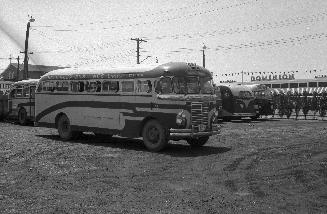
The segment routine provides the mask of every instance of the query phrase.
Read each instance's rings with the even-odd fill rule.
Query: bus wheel
[[[18,120],[20,125],[26,125],[27,123],[27,113],[25,109],[23,108],[21,108],[18,113]]]
[[[60,137],[64,140],[69,140],[73,138],[74,136],[74,134],[71,128],[70,122],[68,117],[66,115],[62,115],[58,120],[58,132]]]
[[[207,143],[208,139],[209,141],[209,136],[205,136],[203,137],[195,138],[187,139],[188,144],[193,147],[198,147],[202,146]]]
[[[167,132],[166,130],[158,121],[154,120],[151,120],[147,122],[143,128],[142,133],[144,144],[148,150],[157,152],[158,151],[162,150],[167,144],[168,142]]]

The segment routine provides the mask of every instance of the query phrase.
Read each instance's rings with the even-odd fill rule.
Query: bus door
[[[35,92],[36,86],[30,86],[29,89],[30,90],[29,93],[30,97],[29,95],[29,104],[30,102],[29,109],[30,114],[29,116],[34,119],[35,115]]]
[[[221,97],[222,101],[222,108],[226,111],[230,113],[234,113],[234,98],[230,89],[227,87],[220,86]]]

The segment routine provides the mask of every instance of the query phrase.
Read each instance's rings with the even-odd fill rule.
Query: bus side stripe
[[[138,103],[116,102],[106,102],[86,101],[66,101],[68,102],[63,102],[52,106],[44,110],[37,115],[36,116],[35,121],[38,121],[37,122],[46,115],[47,115],[57,110],[69,107],[82,107],[99,108],[120,109],[125,109],[132,110],[135,114],[139,112],[136,109],[137,107],[142,108],[146,108],[151,109],[151,103]],[[179,109],[185,107],[184,105],[168,104],[156,104],[156,108],[165,109]],[[129,113],[129,116],[131,116],[131,113]]]

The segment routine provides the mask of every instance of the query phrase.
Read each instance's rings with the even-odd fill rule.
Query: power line
[[[137,64],[140,64],[140,46],[139,46],[141,42],[146,42],[148,41],[138,38],[131,38],[131,40],[133,40],[137,42],[137,47],[136,51],[137,55],[136,54],[137,58]],[[144,61],[143,59],[142,63]]]
[[[148,40],[176,39],[180,39],[186,37],[191,38],[209,36],[226,35],[230,35],[238,33],[251,32],[253,32],[272,29],[299,25],[307,23],[313,23],[325,20],[327,15],[327,12],[320,12],[322,13],[314,14],[309,16],[305,16],[293,18],[290,18],[279,21],[271,22],[266,22],[261,24],[257,24],[241,27],[232,28],[219,30],[208,31],[203,33],[189,33],[169,35],[160,35],[153,38],[148,38]]]
[[[318,39],[325,38],[327,37],[327,33],[317,33],[315,34],[305,35],[279,39],[269,40],[264,41],[252,42],[237,44],[231,44],[227,46],[216,46],[218,47],[214,50],[217,51],[229,51],[238,49],[259,48],[268,47],[272,47],[282,45],[294,45],[309,40],[314,40]]]

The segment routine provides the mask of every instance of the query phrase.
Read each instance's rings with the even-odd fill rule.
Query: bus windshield
[[[214,90],[214,89],[211,83],[211,79],[205,78],[200,78],[196,76],[193,76],[189,77],[162,77],[156,86],[156,92],[160,94],[201,94],[199,93],[206,94],[212,94]]]

